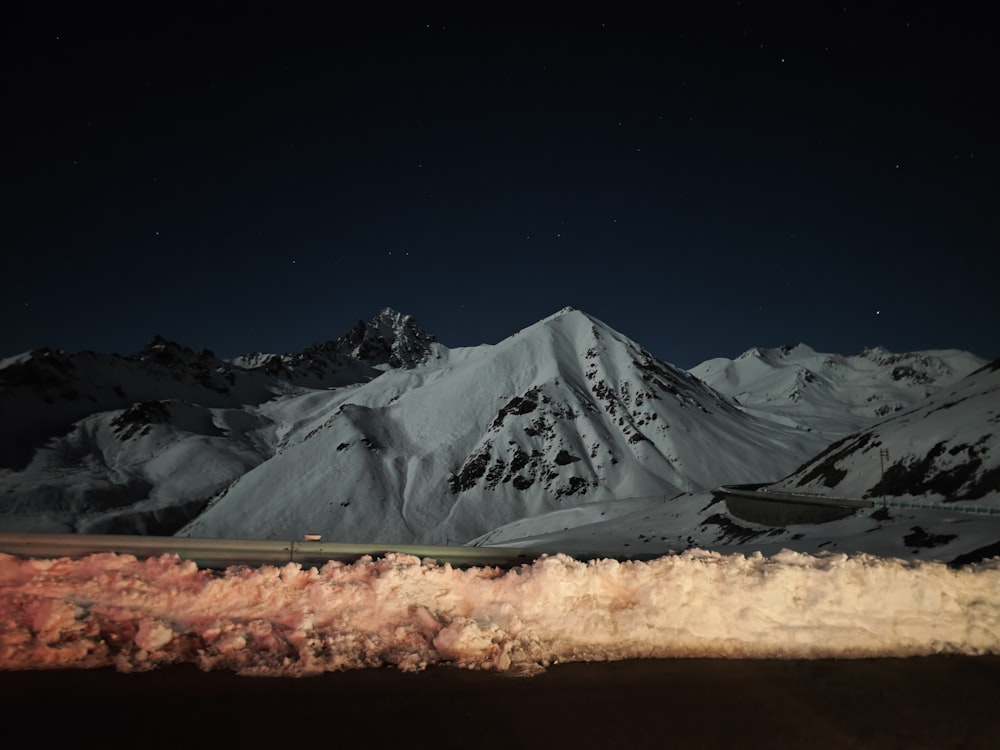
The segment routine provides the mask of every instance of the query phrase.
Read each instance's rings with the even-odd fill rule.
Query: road
[[[89,746],[148,748],[342,747],[345,743],[364,748],[603,748],[838,748],[919,749],[1000,747],[1000,657],[941,657],[906,659],[819,661],[659,660],[559,665],[536,677],[514,677],[441,668],[410,675],[390,670],[364,670],[297,679],[239,677],[229,672],[204,673],[187,666],[135,674],[119,674],[110,670],[30,672],[0,672],[0,725],[6,748]]]

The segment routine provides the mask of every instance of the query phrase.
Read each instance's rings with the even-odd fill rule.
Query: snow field
[[[770,557],[693,550],[645,562],[598,559],[583,563],[558,554],[508,571],[485,567],[458,569],[399,553],[306,569],[296,564],[210,571],[168,555],[145,560],[106,552],[81,559],[36,560],[0,555],[0,669],[114,666],[123,672],[182,662],[253,675],[302,676],[330,671],[388,666],[412,672],[432,665],[531,673],[557,662],[689,657],[748,658],[841,658],[1000,653],[1000,558],[956,570],[938,562],[912,562],[866,555],[810,555],[786,550]]]

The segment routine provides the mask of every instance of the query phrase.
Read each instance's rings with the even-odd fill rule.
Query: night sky
[[[1000,355],[1000,206],[995,25],[956,4],[802,4],[798,13],[747,0],[629,16],[611,7],[555,17],[496,5],[476,18],[375,4],[370,15],[274,11],[265,15],[233,4],[229,15],[182,14],[169,5],[139,5],[130,14],[64,13],[38,3],[13,4],[3,23],[3,222],[0,357],[40,347],[132,353],[156,334],[226,357],[253,351],[290,352],[333,338],[387,306],[406,312],[449,347],[495,342],[567,305],[589,312],[680,367],[762,346],[804,342],[821,351],[849,354],[877,344],[895,351],[960,347],[990,358]]]

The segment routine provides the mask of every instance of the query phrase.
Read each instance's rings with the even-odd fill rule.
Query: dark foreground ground
[[[1000,748],[1000,657],[932,657],[918,659],[787,661],[676,660],[560,665],[539,676],[519,678],[439,668],[416,674],[374,669],[297,679],[239,677],[225,672],[203,673],[192,667],[176,667],[147,673],[119,674],[109,670],[28,672],[0,672],[0,736],[8,750],[45,747],[216,748],[294,747],[573,748],[864,748]]]

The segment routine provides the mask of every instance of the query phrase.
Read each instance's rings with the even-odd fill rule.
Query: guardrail
[[[930,504],[896,501],[877,501],[874,505],[901,508],[930,510],[954,512],[965,514],[980,515],[1000,515],[1000,508],[989,507],[985,506],[967,506],[948,504],[950,503]]]
[[[479,565],[509,567],[530,562],[547,552],[517,548],[448,546],[367,543],[361,544],[326,542],[319,540],[296,541],[108,535],[22,533],[0,533],[0,552],[23,557],[41,558],[82,557],[90,554],[111,552],[146,557],[173,554],[193,561],[203,567],[221,568],[233,565],[282,565],[293,562],[308,566],[318,566],[330,561],[351,562],[367,555],[378,556],[393,552],[402,553],[463,567]]]
[[[767,485],[734,485],[720,487],[712,493],[720,493],[762,500],[772,500],[776,502],[809,503],[849,508],[893,507],[897,508],[930,510],[979,515],[1000,515],[1000,507],[962,505],[944,502],[936,503],[891,500],[879,498],[862,500],[809,493],[776,492],[764,489]]]
[[[804,493],[777,492],[747,488],[752,487],[757,487],[761,485],[736,485],[734,486],[723,486],[713,492],[767,501],[828,506],[853,509],[870,508],[876,506],[872,501]]]

